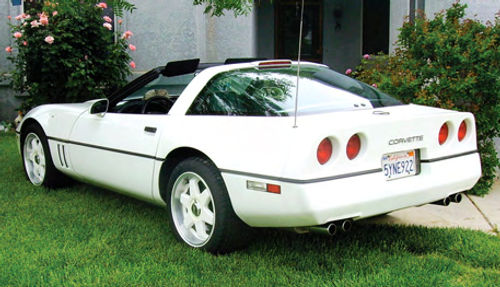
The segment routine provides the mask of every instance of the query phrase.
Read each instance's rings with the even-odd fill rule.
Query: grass
[[[177,242],[167,223],[166,210],[129,198],[87,185],[78,184],[66,189],[51,190],[32,186],[25,178],[13,135],[1,134],[0,142],[0,286],[74,286],[87,285],[110,286],[367,286],[500,286],[500,238],[479,232],[459,229],[437,229],[375,225],[357,223],[352,232],[331,238],[313,234],[301,235],[274,230],[261,230],[253,243],[247,249],[223,256],[216,256],[193,249]]]

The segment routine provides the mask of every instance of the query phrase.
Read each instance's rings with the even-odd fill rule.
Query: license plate
[[[387,154],[383,155],[382,160],[382,169],[386,180],[392,180],[415,175],[417,172],[417,165],[416,154],[415,150],[409,150],[411,151],[406,151]]]

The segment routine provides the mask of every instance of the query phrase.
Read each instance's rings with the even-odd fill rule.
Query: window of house
[[[363,7],[363,54],[375,54],[382,52],[387,55],[389,51],[389,34],[390,0],[363,0]]]

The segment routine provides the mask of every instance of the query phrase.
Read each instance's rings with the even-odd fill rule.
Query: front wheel
[[[171,174],[168,186],[168,193],[169,221],[178,240],[196,248],[201,248],[213,253],[226,253],[247,245],[249,238],[250,228],[238,218],[233,209],[224,183],[219,171],[209,160],[200,158],[189,158],[178,164]]]
[[[31,183],[37,186],[43,186],[51,188],[58,187],[67,182],[67,178],[55,168],[51,156],[46,135],[39,125],[32,124],[26,128],[22,135],[21,143],[22,145],[22,156],[25,173]]]

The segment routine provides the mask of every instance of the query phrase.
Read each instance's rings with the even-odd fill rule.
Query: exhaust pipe
[[[325,225],[308,227],[307,229],[311,231],[312,232],[329,235],[331,236],[335,235],[337,231],[337,226],[334,224],[336,223],[329,223]]]
[[[450,197],[446,197],[446,198],[433,202],[430,203],[432,204],[446,206],[448,206],[449,205],[451,200],[450,201]]]
[[[449,197],[451,202],[458,203],[460,203],[462,199],[462,193],[458,193],[454,194]]]
[[[352,228],[352,221],[348,219],[346,220],[341,221],[340,226],[342,231],[345,232],[349,232]]]

